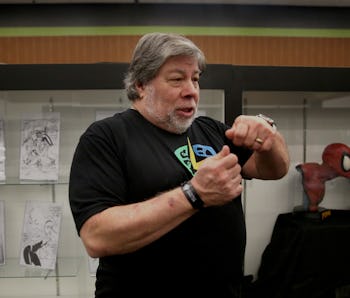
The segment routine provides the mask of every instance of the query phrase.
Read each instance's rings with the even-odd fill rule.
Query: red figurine
[[[325,192],[325,182],[340,176],[347,178],[350,178],[350,147],[341,143],[332,143],[325,148],[322,155],[322,164],[315,163],[313,162],[300,164],[295,167],[302,175],[302,180],[304,192],[304,204],[305,202],[304,211],[315,212],[319,210],[318,206],[323,199]]]

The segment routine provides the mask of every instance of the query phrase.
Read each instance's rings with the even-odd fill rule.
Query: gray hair
[[[171,57],[183,55],[197,58],[199,68],[202,73],[206,66],[205,57],[203,53],[192,41],[181,35],[169,33],[149,33],[141,37],[136,46],[133,53],[132,59],[130,63],[129,68],[124,80],[124,84],[129,100],[134,101],[138,99],[139,95],[135,85],[140,84],[146,84],[156,77],[157,74],[162,65]]]

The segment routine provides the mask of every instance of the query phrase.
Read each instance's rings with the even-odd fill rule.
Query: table
[[[323,220],[318,220],[290,213],[280,214],[276,221],[270,242],[263,253],[256,281],[253,282],[248,291],[248,297],[289,298],[326,298],[339,297],[336,293],[339,288],[350,285],[350,210],[331,210],[331,216]],[[341,297],[350,297],[347,295]]]

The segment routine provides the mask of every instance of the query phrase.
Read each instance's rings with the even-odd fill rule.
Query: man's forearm
[[[279,179],[286,175],[289,169],[290,161],[288,150],[284,139],[282,135],[277,132],[276,134],[275,141],[273,145],[269,151],[259,152],[254,152],[255,158],[256,168],[258,175],[260,179]]]

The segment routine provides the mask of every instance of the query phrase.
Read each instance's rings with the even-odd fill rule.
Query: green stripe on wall
[[[32,36],[80,36],[113,35],[140,35],[151,32],[169,32],[180,33],[186,35],[224,36],[258,36],[303,37],[322,37],[345,38],[350,38],[350,29],[320,29],[294,28],[278,28],[246,27],[192,27],[170,26],[102,26],[100,27],[0,27],[0,37],[7,37]]]

